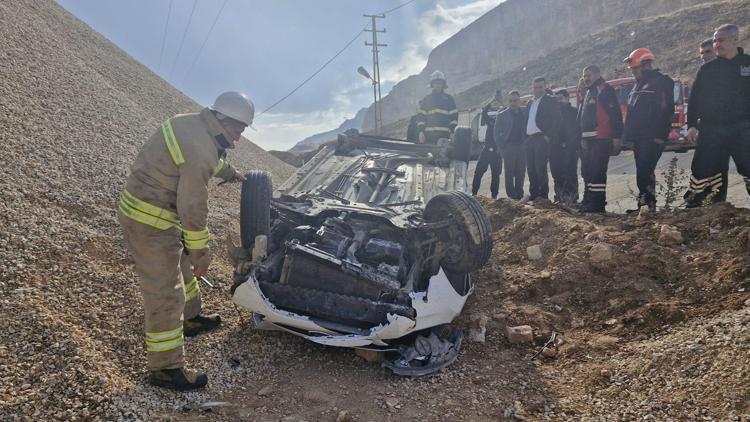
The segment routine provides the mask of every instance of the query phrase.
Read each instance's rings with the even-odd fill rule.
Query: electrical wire
[[[170,19],[173,4],[173,0],[170,0],[168,12],[163,36],[161,48],[159,62],[157,69],[161,70],[161,68],[166,42],[168,30],[168,26]]]
[[[408,5],[412,3],[417,0],[410,0],[397,6],[393,8],[386,11],[379,13],[382,15],[384,15],[392,12]]]
[[[295,93],[296,92],[317,75],[334,60],[340,55],[352,44],[358,39],[359,39],[363,32],[367,27],[366,25],[362,30],[360,30],[354,38],[353,38],[342,48],[332,57],[327,61],[320,67],[311,75],[296,87],[293,90],[258,114],[258,116],[262,115],[268,111],[272,109]]]
[[[191,23],[193,18],[197,3],[197,0],[194,1],[189,17],[187,24],[183,33],[177,53],[171,67],[169,74],[170,80],[176,65],[178,61],[180,55]]]
[[[259,113],[258,117],[269,111],[294,94],[323,70],[357,40],[367,28],[369,24],[366,25],[342,48],[332,57],[327,61],[312,74],[290,92],[280,99]],[[391,9],[381,12],[380,15],[385,15],[408,5],[417,0],[410,0]]]
[[[204,39],[204,40],[188,70],[183,78],[183,84],[190,75],[202,52],[215,26],[218,21],[221,14],[229,0],[224,0],[221,7],[216,15],[212,24],[209,30]]]

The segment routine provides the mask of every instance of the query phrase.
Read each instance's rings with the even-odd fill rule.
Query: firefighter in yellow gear
[[[255,106],[246,95],[236,92],[227,92],[220,95],[213,104],[197,113],[177,115],[163,123],[142,148],[133,165],[118,205],[119,218],[127,245],[135,262],[135,269],[139,277],[145,312],[145,341],[148,358],[149,384],[182,390],[201,388],[207,384],[207,375],[184,368],[184,339],[216,328],[221,323],[218,315],[201,316],[201,298],[198,279],[206,274],[211,260],[208,244],[210,236],[207,226],[209,178],[216,177],[228,181],[241,181],[245,178],[225,161],[227,149],[233,148],[246,127],[252,124]]]

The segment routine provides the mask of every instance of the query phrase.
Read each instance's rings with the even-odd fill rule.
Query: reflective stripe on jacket
[[[210,110],[206,108],[199,113],[177,115],[163,124],[144,145],[134,163],[117,209],[125,216],[133,220],[160,230],[176,227],[182,231],[185,248],[197,250],[206,249],[210,235],[207,228],[208,200],[207,184],[212,175],[227,180],[237,172],[224,161],[226,147],[232,147],[229,136]]]
[[[458,111],[453,97],[443,92],[444,93],[430,93],[420,102],[420,106],[417,118],[417,124],[420,130],[426,133],[440,133],[448,137],[452,134],[458,124]]]
[[[596,137],[598,139],[604,139],[621,138],[623,127],[622,114],[615,90],[601,78],[586,90],[578,111],[578,119],[582,133],[584,138]]]

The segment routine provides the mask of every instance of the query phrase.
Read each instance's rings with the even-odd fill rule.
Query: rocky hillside
[[[141,295],[115,219],[114,205],[137,149],[163,119],[198,106],[49,0],[0,1],[0,143],[5,147],[0,173],[0,420],[256,420],[260,421],[335,420],[531,420],[556,419],[747,420],[750,416],[748,345],[750,341],[750,231],[750,211],[727,205],[640,217],[616,215],[580,216],[545,203],[534,207],[509,201],[482,202],[492,220],[495,249],[488,265],[475,275],[476,290],[456,324],[468,333],[458,362],[435,376],[418,379],[398,378],[355,356],[349,350],[315,345],[285,333],[252,330],[248,315],[237,312],[228,299],[232,268],[222,256],[220,241],[212,244],[217,256],[209,275],[216,288],[203,287],[206,310],[222,312],[223,324],[218,331],[186,341],[188,365],[209,371],[209,387],[202,392],[176,393],[145,385]],[[238,231],[238,186],[211,187],[210,229],[219,240]],[[246,141],[229,158],[242,169],[259,168],[271,171],[278,182],[289,175],[290,167]],[[507,326],[530,325],[534,335],[529,343],[511,344],[505,335]],[[555,332],[556,338],[542,358],[530,359]]]
[[[693,5],[712,2],[708,0],[626,0],[507,0],[466,27],[434,49],[421,73],[398,83],[383,100],[383,119],[386,124],[409,116],[416,110],[418,102],[428,91],[427,84],[429,76],[436,69],[443,71],[449,79],[450,92],[458,93],[543,57],[561,47],[584,44],[598,31],[627,21],[668,14]],[[555,62],[554,66],[566,70],[570,67],[567,61]],[[592,58],[610,55],[610,50],[599,50]],[[364,129],[369,129],[372,121],[370,108]],[[695,31],[688,24],[681,29]],[[629,45],[623,42],[621,46],[625,50]],[[626,36],[619,41],[631,39]]]
[[[550,84],[561,87],[576,85],[582,68],[589,64],[595,63],[603,69],[604,77],[608,79],[616,78],[615,69],[626,70],[621,60],[636,48],[645,46],[651,49],[657,57],[656,66],[676,79],[691,80],[701,63],[697,53],[699,42],[712,35],[712,29],[723,23],[735,22],[742,27],[740,45],[750,45],[750,0],[732,0],[698,5],[667,14],[624,22],[590,34],[572,45],[552,50],[545,55],[508,70],[496,77],[461,92],[455,96],[460,109],[469,109],[479,107],[498,89],[518,89],[523,92],[529,92],[532,78],[539,75],[545,76]]]
[[[200,110],[199,106],[50,0],[0,1],[0,140],[3,150],[0,161],[0,308],[0,419],[70,420],[107,414],[113,396],[141,378],[143,365],[141,296],[116,222],[115,205],[138,148],[164,120],[175,113]],[[210,229],[219,236],[237,229],[239,190],[237,186],[212,187]],[[272,171],[277,181],[288,177],[292,168],[246,140],[230,153],[230,160],[241,170],[256,168]]]

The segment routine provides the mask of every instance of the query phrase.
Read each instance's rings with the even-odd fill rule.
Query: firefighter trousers
[[[655,170],[664,150],[664,144],[658,144],[652,139],[637,139],[633,142],[634,150],[634,156],[636,167],[636,182],[639,190],[638,203],[639,207],[644,205],[655,206],[656,202],[656,181]]]
[[[591,138],[582,140],[581,165],[581,171],[585,186],[585,188],[582,202],[600,207],[606,206],[606,187],[608,166],[613,144],[612,139],[597,139]]]
[[[524,195],[524,184],[526,169],[526,157],[523,143],[518,142],[505,144],[501,147],[501,152],[505,165],[505,174],[504,178],[506,194],[510,199],[520,200]]]
[[[537,198],[548,198],[549,192],[548,160],[549,158],[549,144],[545,139],[541,133],[527,137],[525,141],[526,158],[530,187],[529,186],[530,194],[529,200],[533,200]]]
[[[180,231],[176,226],[163,231],[132,220],[120,214],[119,216],[127,246],[135,262],[135,269],[139,278],[145,313],[145,339],[149,370],[179,368],[184,366],[183,318],[190,319],[200,314],[201,304],[200,291],[189,261],[184,252]]]
[[[578,201],[578,151],[575,145],[566,145],[554,144],[550,146],[549,163],[550,170],[554,183],[555,202],[573,203]]]
[[[500,179],[503,163],[501,154],[496,147],[489,148],[485,146],[480,155],[475,170],[472,183],[472,194],[475,195],[477,194],[481,185],[481,181],[488,168],[490,169],[491,175],[490,191],[493,198],[497,198],[499,189]]]
[[[717,126],[702,125],[699,129],[700,134],[692,161],[690,185],[685,197],[688,206],[696,207],[719,202],[726,193],[722,193],[722,189],[726,183],[723,176],[727,171],[730,156],[734,161],[738,172],[743,176],[746,188],[750,195],[750,122],[737,124]]]

